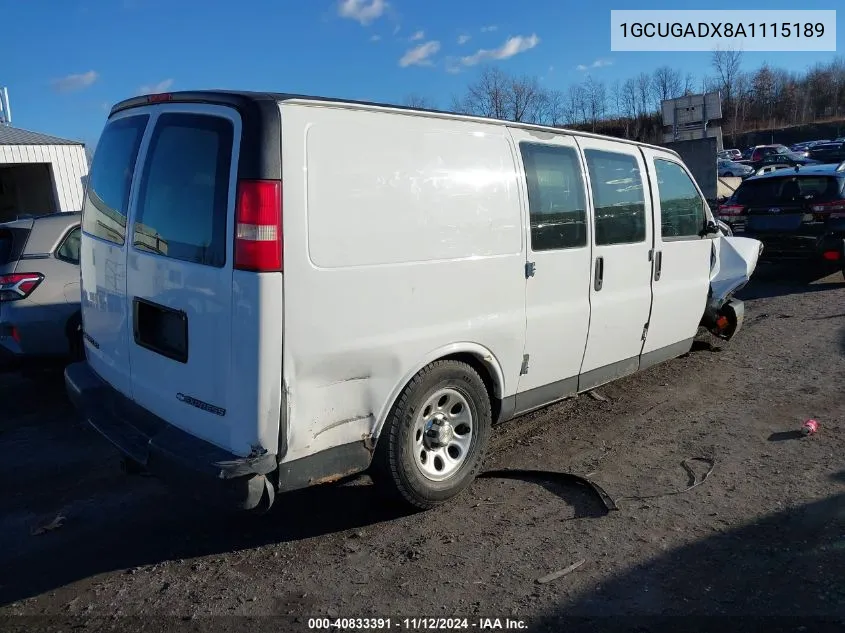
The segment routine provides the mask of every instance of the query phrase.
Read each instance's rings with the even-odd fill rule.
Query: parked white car
[[[732,161],[740,160],[742,157],[742,152],[738,149],[728,149],[717,152],[717,158]]]
[[[335,480],[372,468],[376,482],[416,508],[429,508],[460,494],[479,472],[492,425],[686,353],[701,325],[728,340],[742,325],[742,304],[730,295],[749,278],[759,256],[759,241],[723,236],[694,180],[677,154],[666,149],[579,132],[378,105],[282,95],[222,92],[175,93],[134,98],[113,107],[95,154],[85,203],[81,249],[82,311],[87,361],[66,368],[67,391],[90,422],[133,461],[194,492],[247,509],[267,509],[279,492]],[[720,253],[731,253],[730,265],[720,266]]]

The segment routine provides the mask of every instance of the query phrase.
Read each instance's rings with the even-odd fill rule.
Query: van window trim
[[[682,162],[655,153],[650,157],[654,171],[655,179],[654,190],[656,200],[660,206],[659,210],[661,222],[660,241],[664,243],[691,241],[710,240],[715,239],[716,235],[710,235],[704,234],[704,226],[701,227],[700,233],[696,235],[678,236],[662,236],[662,204],[660,198],[659,182],[657,183],[657,167],[656,163],[658,160],[670,163],[679,167],[687,176],[690,180],[703,205],[705,220],[705,224],[709,221],[715,221],[709,204],[700,189],[695,179],[686,167]],[[655,230],[656,237],[658,232]]]
[[[157,258],[173,264],[196,266],[220,272],[233,270],[235,225],[234,210],[236,205],[238,174],[243,131],[243,121],[240,113],[232,106],[226,105],[181,102],[149,105],[122,111],[134,115],[145,113],[149,114],[150,118],[141,143],[132,180],[127,216],[127,252],[136,257],[140,256]],[[229,169],[229,188],[227,198],[225,244],[226,251],[225,260],[221,267],[214,267],[202,263],[179,259],[142,250],[134,246],[134,228],[142,176],[146,167],[150,143],[159,118],[162,114],[186,114],[216,116],[228,119],[233,127],[232,145]]]
[[[517,140],[516,145],[516,152],[518,156],[518,167],[521,172],[520,177],[524,186],[527,232],[527,246],[528,252],[533,254],[577,251],[581,249],[591,249],[593,245],[593,215],[591,211],[592,200],[587,180],[586,163],[580,147],[573,137],[562,135],[557,141],[565,140],[568,142],[555,142],[528,140]],[[584,214],[585,227],[587,233],[584,245],[535,250],[533,246],[531,219],[531,211],[527,171],[522,150],[522,145],[570,149],[575,153],[579,167],[581,182],[583,189],[585,209]]]

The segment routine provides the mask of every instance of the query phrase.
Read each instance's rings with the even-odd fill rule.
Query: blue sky
[[[0,0],[5,60],[0,69],[0,85],[9,87],[13,125],[95,144],[111,103],[143,92],[172,89],[233,88],[303,93],[399,103],[409,92],[424,95],[441,107],[449,107],[452,94],[460,94],[489,59],[510,73],[537,75],[547,87],[564,89],[590,74],[609,83],[667,64],[700,77],[710,72],[708,53],[613,53],[610,49],[610,9],[748,9],[732,0],[636,0],[569,2],[558,0],[365,0],[244,0],[235,3],[213,0]],[[834,53],[745,53],[743,67],[750,70],[765,62],[792,70],[802,70],[816,62],[832,60]],[[799,8],[793,0],[766,0],[765,9],[835,9],[839,0],[803,0]],[[845,9],[837,15],[837,53],[845,53]]]

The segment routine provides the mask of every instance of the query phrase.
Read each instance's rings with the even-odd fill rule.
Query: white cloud
[[[373,35],[372,37],[371,35],[370,41],[375,42],[377,42],[381,40],[381,36],[379,35]]]
[[[398,34],[401,29],[401,25],[398,25],[398,24],[394,27],[393,34],[394,35]]]
[[[485,26],[481,27],[480,31],[484,33],[489,32],[493,32],[499,29],[497,25],[488,25],[490,26]]]
[[[173,85],[174,81],[173,79],[166,79],[157,83],[148,85],[142,85],[139,89],[139,94],[154,94],[164,92],[168,90]]]
[[[535,47],[539,44],[540,40],[536,33],[529,36],[518,36],[510,37],[501,47],[494,49],[481,49],[472,55],[461,58],[462,63],[467,66],[472,66],[486,60],[504,60],[531,49]]]
[[[62,93],[71,92],[81,90],[91,86],[99,77],[98,72],[91,70],[87,72],[79,74],[71,74],[59,79],[53,80],[52,84],[55,90]]]
[[[585,65],[581,64],[576,67],[576,69],[583,72],[592,69],[600,68],[612,65],[612,60],[600,59],[596,59],[593,63],[589,65]]]
[[[424,31],[420,30],[416,32],[411,36],[410,41],[417,41],[425,39],[425,35]]]
[[[471,38],[471,36],[464,34],[463,34],[458,37],[457,44],[462,45],[468,42]]]
[[[398,62],[401,67],[406,67],[412,65],[418,65],[422,66],[431,65],[430,58],[440,50],[440,41],[430,41],[416,47],[409,49]]]
[[[460,65],[460,60],[452,57],[446,59],[445,66],[446,72],[450,74],[459,74],[462,69]]]
[[[338,13],[341,17],[358,21],[361,25],[366,26],[381,17],[385,12],[387,8],[387,2],[384,0],[340,0],[338,6]]]

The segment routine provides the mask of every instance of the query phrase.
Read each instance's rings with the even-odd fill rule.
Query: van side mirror
[[[703,229],[700,235],[703,237],[708,237],[721,234],[721,229],[715,221],[711,220],[707,220]]]

